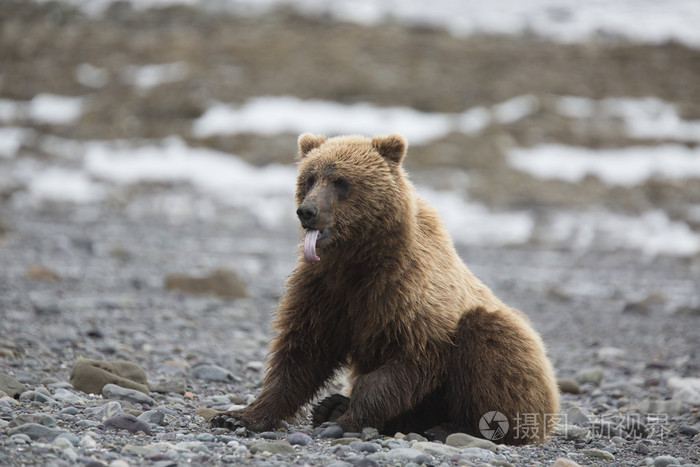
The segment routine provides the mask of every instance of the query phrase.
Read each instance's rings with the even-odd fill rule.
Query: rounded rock
[[[304,446],[308,445],[312,442],[312,438],[308,434],[301,432],[293,432],[286,437],[286,441],[293,445],[297,445]]]
[[[672,456],[659,456],[655,458],[653,463],[654,467],[665,467],[669,465],[680,465],[680,461],[674,457]]]

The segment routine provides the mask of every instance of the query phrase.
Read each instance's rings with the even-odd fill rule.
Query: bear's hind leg
[[[448,399],[452,424],[470,434],[509,444],[524,444],[534,441],[544,442],[553,422],[559,413],[559,394],[552,368],[539,335],[532,329],[525,315],[511,309],[490,311],[480,308],[465,313],[459,321],[453,350],[450,361]],[[499,414],[503,414],[507,420],[506,424]]]

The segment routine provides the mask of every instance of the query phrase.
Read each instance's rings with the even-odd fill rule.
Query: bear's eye
[[[315,177],[312,175],[311,175],[307,177],[305,183],[307,191],[308,190],[309,190],[314,186],[315,182]]]
[[[343,177],[336,179],[333,183],[339,199],[341,200],[345,199],[348,195],[350,191],[350,181]]]

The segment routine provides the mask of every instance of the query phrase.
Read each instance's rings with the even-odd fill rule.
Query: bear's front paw
[[[251,423],[240,411],[230,411],[214,416],[210,421],[211,426],[215,428],[226,428],[230,430],[235,430],[241,427],[249,427]]]
[[[312,420],[314,426],[318,426],[326,422],[333,422],[339,419],[347,410],[349,406],[349,398],[340,394],[334,394],[327,397],[312,408]]]

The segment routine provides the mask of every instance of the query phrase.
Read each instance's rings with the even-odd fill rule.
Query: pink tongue
[[[319,234],[319,230],[307,230],[306,233],[304,243],[304,257],[307,262],[313,262],[320,261],[320,258],[316,254],[316,241]]]

